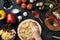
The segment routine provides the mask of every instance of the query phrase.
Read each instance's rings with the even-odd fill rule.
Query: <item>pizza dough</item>
[[[30,22],[34,22],[37,26],[39,30],[40,33],[40,35],[42,30],[40,25],[37,21],[30,19],[26,19],[28,20],[25,20],[19,24],[18,29],[17,28],[18,35],[21,40],[32,40],[32,29],[30,29],[34,26],[30,25]]]

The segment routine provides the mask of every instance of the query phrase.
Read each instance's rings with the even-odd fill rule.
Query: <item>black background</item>
[[[0,0],[0,9],[2,9],[6,11],[7,14],[12,12],[10,11],[15,8],[17,8],[21,10],[21,12],[15,15],[16,19],[16,23],[14,24],[12,24],[12,25],[16,31],[17,32],[17,29],[20,22],[19,23],[17,17],[18,15],[23,16],[23,20],[22,18],[21,22],[26,19],[33,19],[39,22],[41,25],[42,29],[42,35],[41,35],[43,40],[59,40],[57,39],[52,38],[48,35],[52,34],[58,36],[60,36],[60,31],[56,32],[54,32],[48,29],[44,23],[41,23],[40,22],[39,20],[34,18],[31,12],[32,10],[31,11],[25,10],[23,10],[20,6],[16,4],[15,0],[12,0],[13,4],[13,8],[9,10],[6,10],[3,8],[3,4],[4,4],[3,0]],[[33,10],[39,12],[40,17],[42,20],[44,22],[45,17],[44,16],[47,11],[48,10],[41,11],[37,9],[35,5],[36,3],[36,2],[32,4],[34,5],[34,6]],[[0,28],[1,26],[2,25],[6,24],[6,17],[4,20],[0,21]],[[28,15],[29,16],[25,17],[22,15],[24,11],[27,11],[28,13]],[[18,36],[17,35],[16,33],[16,37],[15,40],[20,40]],[[38,2],[42,0],[38,0],[37,2]],[[44,0],[43,0],[43,2],[47,2]],[[59,1],[58,0],[58,2],[59,2]]]

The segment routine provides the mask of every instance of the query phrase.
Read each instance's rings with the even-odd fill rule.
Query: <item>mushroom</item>
[[[22,16],[18,16],[19,22],[22,20]]]

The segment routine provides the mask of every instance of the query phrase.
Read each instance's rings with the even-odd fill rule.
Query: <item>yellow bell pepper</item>
[[[6,16],[6,14],[4,10],[0,10],[0,20],[3,20]]]

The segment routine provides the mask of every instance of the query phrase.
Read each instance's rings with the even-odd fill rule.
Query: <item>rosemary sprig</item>
[[[44,3],[45,7],[45,9],[47,9],[51,12],[57,9],[60,9],[60,3],[57,3],[57,5],[54,1],[46,0],[46,3]],[[50,3],[51,5],[52,3],[54,7],[53,8],[49,8]]]

